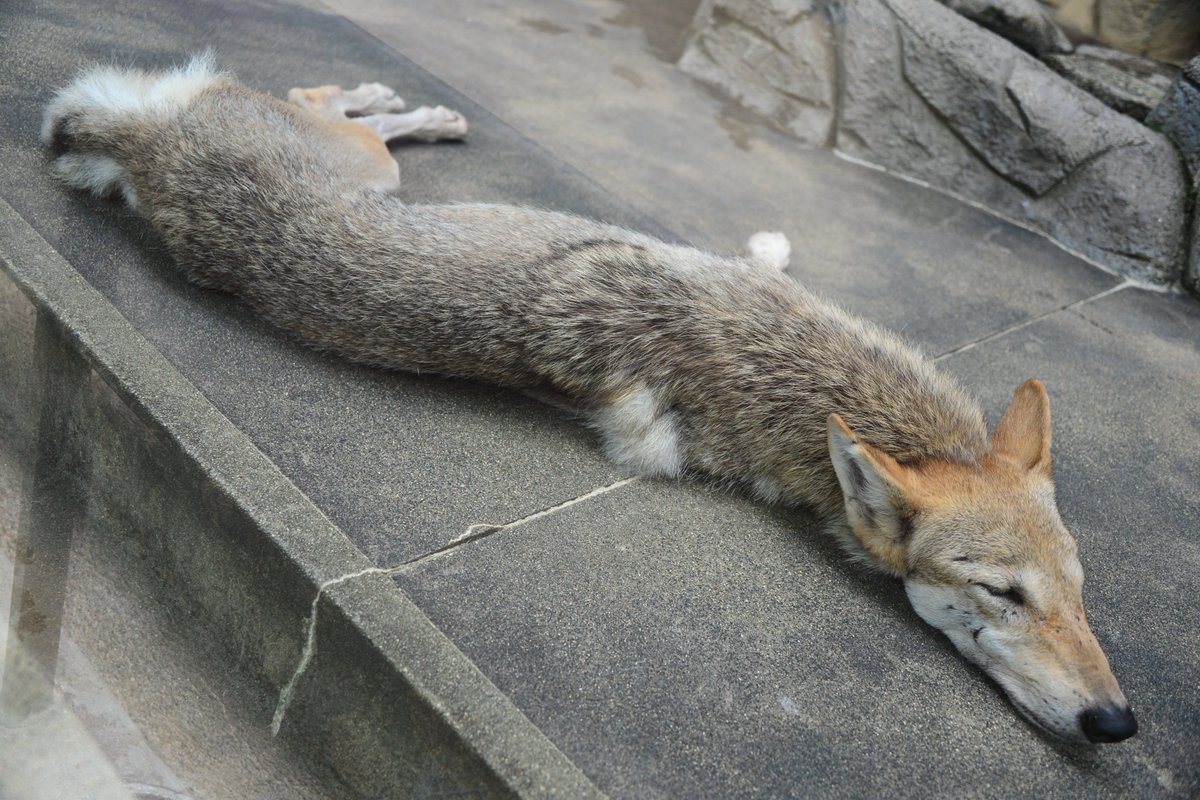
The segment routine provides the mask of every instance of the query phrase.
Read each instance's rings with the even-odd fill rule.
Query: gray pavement
[[[366,555],[366,564],[397,569],[394,581],[452,643],[601,790],[615,796],[1193,796],[1200,791],[1200,640],[1192,623],[1200,606],[1197,459],[1200,448],[1200,311],[1193,300],[1132,287],[1023,230],[946,197],[793,144],[715,99],[664,60],[678,45],[674,29],[691,3],[415,0],[396,10],[350,0],[318,8],[269,3],[145,3],[124,0],[98,8],[46,2],[6,11],[0,138],[0,194]],[[210,44],[246,81],[278,92],[296,84],[381,80],[413,102],[441,102],[465,113],[473,127],[466,145],[397,149],[410,200],[504,200],[572,210],[729,251],[762,227],[785,230],[794,244],[793,275],[911,338],[963,379],[995,417],[1012,388],[1029,376],[1044,378],[1053,396],[1059,503],[1082,548],[1092,622],[1139,716],[1143,732],[1130,743],[1082,752],[1049,741],[1020,720],[995,688],[913,615],[898,584],[847,566],[805,513],[771,509],[698,483],[629,482],[600,456],[591,437],[554,412],[490,387],[368,371],[304,351],[227,299],[184,285],[135,217],[65,191],[50,179],[35,141],[38,106],[79,64],[99,59],[159,66]],[[476,523],[501,526],[488,536],[443,550]],[[383,580],[374,575],[341,584],[345,599]],[[354,677],[331,667],[302,688],[320,694],[320,675]],[[372,732],[338,719],[361,744]]]

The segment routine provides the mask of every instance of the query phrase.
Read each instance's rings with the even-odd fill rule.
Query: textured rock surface
[[[834,92],[835,58],[831,23],[815,0],[768,0],[705,0],[697,12],[693,27],[696,32],[679,62],[682,69],[695,77],[714,86],[809,145],[828,145],[834,118]]]
[[[1190,61],[1169,88],[1164,99],[1147,117],[1147,123],[1169,136],[1176,144],[1189,170],[1194,187],[1200,187],[1200,56]],[[1182,282],[1196,295],[1200,297],[1200,203],[1193,202],[1192,237]]]
[[[1184,271],[1183,282],[1186,288],[1200,298],[1200,204],[1193,208],[1192,229],[1192,238],[1188,261]]]
[[[1162,101],[1147,117],[1147,122],[1170,137],[1177,145],[1193,177],[1200,177],[1200,56],[1190,62],[1168,89]]]
[[[1103,47],[1082,45],[1072,54],[1052,54],[1045,57],[1046,63],[1076,85],[1092,94],[1110,107],[1142,121],[1163,99],[1171,83],[1173,70],[1151,60]]]
[[[1037,0],[941,0],[951,9],[1040,57],[1052,53],[1070,53],[1073,49],[1071,42],[1057,25],[1051,16]]]
[[[1176,151],[1164,137],[1110,108],[1007,41],[983,29],[934,0],[858,0],[756,4],[750,0],[707,0],[697,15],[695,30],[682,63],[689,72],[715,85],[812,146],[829,142],[845,153],[954,192],[1047,233],[1068,246],[1121,273],[1158,283],[1178,280],[1184,261],[1186,182]]]
[[[1200,52],[1200,4],[1193,0],[1043,0],[1056,8],[1055,18],[1062,26],[1079,37],[1104,43],[1123,50],[1163,61],[1181,64]]]
[[[1048,232],[1058,240],[1121,271],[1145,279],[1170,280],[1178,277],[1183,257],[1185,183],[1176,154],[1167,140],[1106,106],[1005,41],[982,30],[930,0],[861,0],[847,5],[842,55],[844,92],[838,147],[846,152],[969,197]]]

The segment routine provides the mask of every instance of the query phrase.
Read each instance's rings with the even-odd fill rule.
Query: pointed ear
[[[880,567],[902,577],[907,571],[906,552],[912,534],[917,507],[914,497],[913,481],[909,470],[884,453],[859,440],[836,413],[828,417],[829,448],[832,462],[843,492],[848,520],[858,542]]]
[[[1012,401],[990,437],[991,448],[997,453],[1029,471],[1038,471],[1047,477],[1051,477],[1051,418],[1048,394],[1043,384],[1035,379],[1030,379],[1017,388]]]

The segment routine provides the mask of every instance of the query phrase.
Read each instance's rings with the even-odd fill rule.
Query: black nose
[[[1080,726],[1089,741],[1095,743],[1107,743],[1123,741],[1135,735],[1139,727],[1130,707],[1104,706],[1083,711],[1079,717]]]

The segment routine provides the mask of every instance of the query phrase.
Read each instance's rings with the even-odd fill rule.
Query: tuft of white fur
[[[83,114],[86,123],[87,115],[96,115],[103,121],[118,121],[123,117],[173,113],[187,106],[194,96],[216,82],[227,79],[228,75],[215,68],[213,53],[208,51],[191,58],[186,64],[158,73],[148,73],[141,70],[102,66],[94,67],[84,72],[72,83],[58,92],[46,108],[41,133],[43,143],[49,145],[58,120],[69,114]]]
[[[775,269],[782,271],[787,268],[790,260],[791,248],[790,242],[784,234],[780,232],[761,231],[751,236],[747,243],[747,249],[753,258]]]
[[[129,181],[129,176],[125,169],[116,161],[106,156],[75,153],[68,153],[55,160],[54,168],[65,181],[73,187],[91,192],[98,196],[108,196],[118,191],[130,207],[136,209],[138,205],[137,196]]]
[[[606,454],[617,463],[640,474],[676,477],[682,472],[683,458],[679,447],[676,421],[673,414],[660,412],[657,396],[653,389],[643,386],[593,414],[591,424],[601,433]]]

